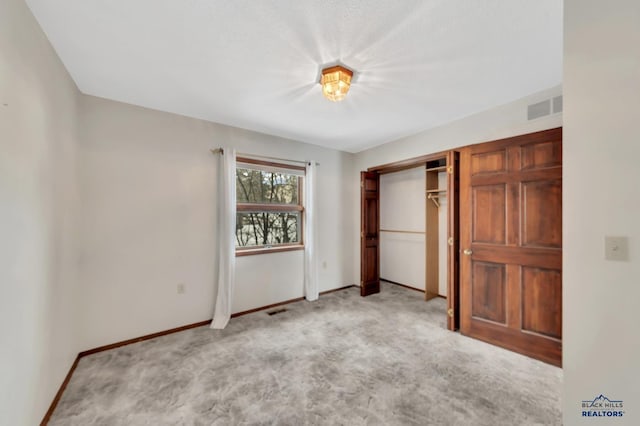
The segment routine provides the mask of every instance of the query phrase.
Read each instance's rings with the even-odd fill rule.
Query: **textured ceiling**
[[[238,0],[234,1],[212,0],[26,0],[78,86],[83,93],[354,152],[425,130],[562,83],[562,0],[322,0]],[[338,61],[355,70],[355,81],[345,101],[333,104],[322,97],[318,79],[320,66]]]

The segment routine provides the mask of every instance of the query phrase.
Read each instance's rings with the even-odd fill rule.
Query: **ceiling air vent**
[[[561,96],[557,96],[552,99],[553,109],[553,113],[558,113],[563,111],[563,97]]]
[[[528,106],[528,112],[527,114],[528,120],[532,120],[549,115],[550,115],[551,111],[551,105],[550,100],[547,100],[534,104]]]
[[[549,99],[533,104],[529,105],[527,111],[527,116],[528,120],[532,120],[553,114],[562,112],[563,104],[563,96],[558,96],[553,98]]]

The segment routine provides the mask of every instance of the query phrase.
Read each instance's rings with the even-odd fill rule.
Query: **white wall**
[[[39,423],[78,353],[78,345],[75,335],[76,311],[76,262],[75,227],[77,198],[76,183],[76,114],[78,91],[24,2],[20,0],[1,0],[0,5],[0,281],[2,293],[0,297],[0,423],[4,425],[33,425]]]
[[[602,2],[593,0],[565,0],[564,105],[564,195],[563,232],[564,244],[563,267],[563,355],[565,386],[563,399],[564,425],[596,424],[640,425],[640,363],[640,311],[637,304],[640,299],[640,165],[640,132],[638,128],[640,108],[640,3],[636,0],[619,0],[604,8]],[[593,398],[602,393],[612,399],[624,400],[625,414],[622,419],[581,419],[580,401]],[[604,235],[620,235],[629,237],[630,262],[604,261]]]
[[[380,228],[397,231],[412,231],[423,232],[423,234],[415,234],[380,232],[380,274],[383,278],[423,290],[425,289],[425,175],[424,166],[380,176]]]
[[[81,299],[84,303],[82,315],[81,338],[82,348],[86,349],[178,326],[208,319],[212,316],[216,270],[216,182],[219,157],[210,153],[210,149],[222,146],[235,147],[239,152],[318,162],[319,273],[320,291],[353,284],[353,241],[343,236],[350,235],[354,213],[350,185],[345,185],[352,173],[352,154],[337,151],[235,128],[83,95],[81,107],[80,189],[81,193]],[[237,275],[233,311],[237,312],[303,296],[303,270],[302,251],[237,257]],[[186,294],[178,295],[176,289],[179,282],[186,286]]]
[[[562,94],[562,86],[557,86],[495,108],[404,138],[357,153],[355,158],[357,171],[371,167],[422,155],[448,150],[454,148],[508,137],[562,126],[562,114],[556,114],[529,121],[527,119],[527,105],[534,103]]]
[[[493,140],[562,126],[562,114],[555,114],[531,121],[527,121],[527,105],[534,103],[562,94],[562,88],[558,86],[526,97],[505,105],[494,108],[433,129],[370,149],[355,154],[354,172],[352,179],[353,191],[359,193],[359,172],[367,168],[426,154],[434,153],[464,146]],[[353,203],[355,227],[351,237],[357,242],[353,255],[354,263],[354,282],[360,282],[359,275],[360,268],[359,249],[359,229],[360,224],[359,209],[359,197]]]

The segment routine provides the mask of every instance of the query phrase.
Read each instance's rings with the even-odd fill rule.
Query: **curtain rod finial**
[[[211,149],[210,151],[214,154],[224,154],[224,152],[223,148],[217,148],[215,149]]]

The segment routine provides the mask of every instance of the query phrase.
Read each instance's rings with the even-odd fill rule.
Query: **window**
[[[238,158],[236,168],[236,195],[237,205],[236,228],[236,255],[246,255],[274,251],[294,250],[303,248],[302,229],[303,218],[302,191],[305,168],[244,158]]]

